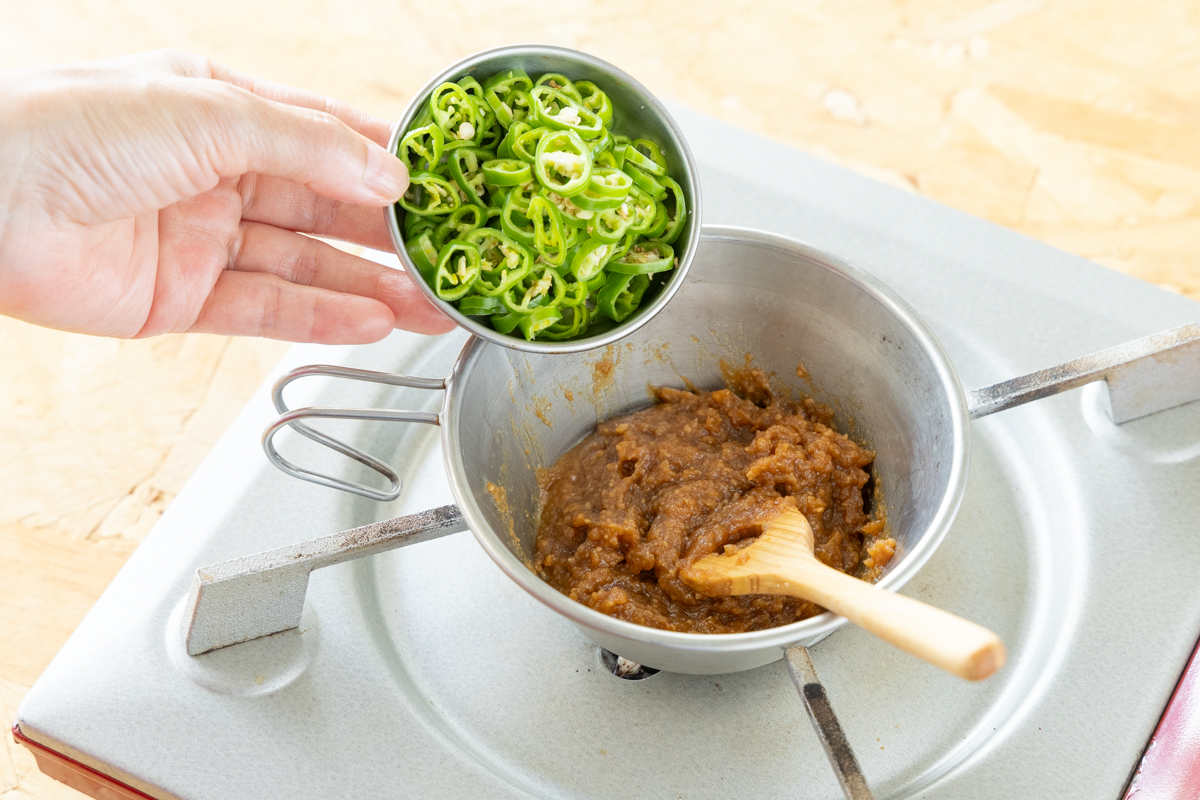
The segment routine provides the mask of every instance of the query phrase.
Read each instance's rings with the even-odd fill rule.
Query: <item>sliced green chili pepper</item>
[[[644,234],[654,223],[654,216],[658,211],[658,205],[654,204],[654,199],[644,192],[640,186],[635,186],[629,191],[628,207],[631,218],[629,229],[636,234]]]
[[[528,211],[530,201],[534,195],[540,193],[541,188],[534,180],[514,188],[510,191],[515,207],[524,214]]]
[[[613,106],[607,94],[590,81],[580,81],[573,84],[581,96],[583,105],[598,116],[606,128],[611,126],[613,117]]]
[[[455,240],[446,244],[440,252],[433,284],[434,290],[438,297],[447,301],[459,300],[468,294],[481,273],[481,262],[479,250],[475,245],[461,240]]]
[[[495,186],[512,186],[526,183],[532,179],[532,171],[529,163],[514,158],[496,159],[483,162],[482,169],[486,182]]]
[[[594,161],[595,165],[617,168],[619,169],[619,165],[612,150],[607,150],[600,153],[594,157]]]
[[[622,198],[606,197],[596,194],[589,188],[578,194],[571,196],[570,201],[581,210],[591,212],[596,212],[618,208],[626,201]]]
[[[641,237],[637,234],[632,232],[627,232],[615,246],[614,244],[614,249],[609,258],[610,261],[621,258],[630,251],[635,243]]]
[[[661,241],[667,244],[673,244],[679,236],[687,219],[687,208],[685,196],[681,187],[676,181],[668,177],[663,177],[662,182],[669,192],[668,197],[663,204],[668,216],[668,221],[666,227],[659,237]]]
[[[594,300],[594,294],[600,290],[604,285],[608,277],[607,272],[601,271],[594,277],[584,283],[587,287],[589,295],[589,301]]]
[[[566,198],[543,187],[539,193],[556,206],[562,215],[564,224],[585,229],[594,215],[593,212],[582,209],[573,202],[575,198]]]
[[[556,307],[538,308],[530,314],[522,315],[518,321],[518,325],[527,340],[533,340],[537,335],[557,322],[562,316],[562,312]]]
[[[592,165],[586,146],[575,131],[553,131],[542,136],[538,143],[534,165],[535,174],[542,185],[560,195],[567,197],[583,192],[588,186]]]
[[[483,225],[486,219],[486,213],[481,207],[471,204],[466,204],[453,211],[445,221],[437,227],[432,236],[433,245],[440,250],[446,242],[453,239],[464,238],[467,233]]]
[[[665,172],[661,167],[650,158],[642,153],[634,147],[630,145],[625,152],[625,166],[635,166],[647,173],[660,178]]]
[[[475,295],[463,297],[459,303],[458,308],[461,313],[468,316],[490,315],[507,311],[504,305],[498,298]]]
[[[524,315],[518,312],[506,312],[508,313],[494,315],[491,319],[492,326],[498,332],[502,334],[510,334],[517,326],[518,322]]]
[[[405,248],[415,264],[420,274],[427,282],[431,282],[435,275],[438,258],[438,250],[429,231],[425,231],[411,238],[405,243]]]
[[[534,246],[534,226],[519,206],[520,192],[515,188],[509,194],[500,218],[501,228],[504,233],[514,240],[528,246]]]
[[[532,270],[500,296],[506,307],[511,311],[527,314],[540,307],[561,305],[567,288],[564,280],[553,268],[544,267],[539,270]]]
[[[447,141],[456,140],[468,141],[474,139],[481,120],[478,109],[474,101],[462,87],[454,83],[447,82],[440,85],[431,93],[430,106],[434,121],[442,131]]]
[[[481,171],[483,163],[493,155],[492,151],[474,147],[459,147],[448,151],[450,173],[455,182],[463,191],[469,201],[480,206],[486,206],[485,174]]]
[[[410,174],[410,185],[404,196],[398,201],[401,207],[413,214],[430,215],[449,213],[460,205],[460,196],[452,183],[431,173],[418,172]]]
[[[532,116],[535,124],[557,130],[571,131],[577,133],[582,139],[592,139],[601,135],[603,125],[598,116],[586,108],[578,101],[559,90],[544,85],[535,87],[530,93],[532,101]]]
[[[666,209],[663,203],[659,202],[655,204],[655,214],[650,225],[641,235],[649,239],[657,239],[667,227],[668,221],[668,217]]]
[[[623,322],[640,304],[641,299],[649,284],[649,276],[641,274],[634,275],[612,274],[600,292],[598,298],[598,312],[617,322]]]
[[[524,90],[518,89],[513,91],[511,104],[514,122],[531,122],[530,117],[533,112],[533,102],[528,90]]]
[[[505,203],[511,187],[494,187],[489,190],[488,201],[488,207],[496,209],[498,211],[503,209]]]
[[[409,130],[401,140],[397,148],[397,156],[408,168],[410,173],[428,170],[440,162],[444,145],[444,137],[440,128],[433,123],[425,126]]]
[[[485,100],[483,88],[473,76],[465,76],[457,82],[475,104],[479,119],[473,139],[477,146],[494,150],[497,144],[504,134],[504,129],[497,124],[496,115]]]
[[[495,114],[486,104],[484,97],[484,88],[473,76],[467,75],[455,82],[474,101],[481,120],[490,116]]]
[[[559,209],[544,196],[540,194],[534,196],[530,202],[527,215],[533,227],[533,246],[548,263],[556,266],[563,265],[569,246],[564,229],[563,217]]]
[[[652,197],[655,201],[663,199],[666,194],[666,190],[656,178],[627,160],[621,168],[632,180],[634,184]],[[631,148],[627,148],[627,154],[635,151]]]
[[[536,150],[540,143],[541,138],[548,132],[546,128],[536,127],[524,132],[518,136],[513,145],[513,155],[522,160],[532,164],[536,161]]]
[[[414,130],[418,128],[423,127],[434,122],[431,105],[428,101],[423,105],[410,126],[410,130]]]
[[[448,159],[444,153],[439,163],[430,168],[428,172],[451,183],[453,180],[449,173]]]
[[[660,177],[668,173],[668,164],[658,145],[653,141],[646,139],[636,139],[632,141],[632,150],[627,153],[627,159],[632,159],[636,165],[650,174]]]
[[[470,74],[459,79],[456,83],[478,104],[483,102],[483,86]]]
[[[602,271],[613,248],[611,243],[606,243],[597,239],[590,239],[579,247],[571,262],[570,269],[576,280],[585,283],[593,278]]]
[[[565,275],[564,278],[566,288],[563,301],[558,307],[565,308],[581,305],[585,303],[589,295],[588,283],[571,280],[566,280]]]
[[[616,199],[623,199],[629,195],[633,186],[633,181],[625,172],[612,167],[598,166],[593,168],[589,181],[589,190],[598,195]]]
[[[498,124],[498,123],[493,115],[485,121],[476,137],[476,141],[479,147],[491,151],[495,150],[505,134],[504,128]]]
[[[621,208],[607,209],[597,212],[587,230],[591,237],[612,245],[617,242],[630,231],[634,216],[628,212],[623,214]]]
[[[566,237],[566,243],[569,250],[575,248],[588,238],[585,227],[571,225],[565,227]]]
[[[437,227],[438,221],[436,218],[415,214],[405,213],[404,218],[404,231],[406,239],[410,237],[414,238],[425,230],[432,231]]]
[[[626,152],[631,143],[631,138],[619,134],[614,136],[614,142],[612,150],[616,161],[616,167],[623,170],[626,159]]]
[[[607,130],[602,129],[600,134],[597,138],[587,141],[590,153],[594,162],[602,152],[607,152],[611,147],[613,143],[612,137]]]
[[[528,91],[533,85],[532,81],[524,70],[517,68],[503,70],[486,79],[484,83],[485,89],[491,89],[502,95],[516,88]]]
[[[664,271],[674,268],[674,252],[671,246],[655,240],[636,243],[628,252],[618,258],[611,259],[606,266],[606,270],[615,274],[646,274]]]
[[[533,87],[532,82],[526,73],[519,69],[508,69],[494,75],[485,81],[483,94],[486,102],[495,114],[501,125],[507,128],[520,119],[514,116],[514,100],[518,91],[527,92]],[[529,108],[526,103],[526,113]]]
[[[506,291],[523,278],[531,270],[532,256],[524,246],[499,231],[489,228],[479,228],[466,235],[465,240],[477,246],[481,255],[481,274],[474,285],[475,291],[484,296],[495,297]]]
[[[561,319],[540,331],[540,338],[555,340],[569,339],[582,334],[587,328],[590,322],[591,314],[584,304],[560,307]]]
[[[583,97],[575,84],[564,75],[557,73],[546,73],[540,77],[536,83],[534,89],[538,86],[546,86],[552,89],[560,91],[579,103],[583,104]]]
[[[500,158],[517,158],[514,148],[515,142],[520,135],[530,130],[530,126],[524,122],[513,122],[503,139],[497,147],[497,156]]]

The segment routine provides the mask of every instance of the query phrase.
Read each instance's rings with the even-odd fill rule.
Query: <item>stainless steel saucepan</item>
[[[841,259],[786,237],[747,229],[706,226],[689,278],[668,306],[641,329],[608,348],[573,354],[524,353],[473,338],[465,344],[450,375],[440,380],[336,368],[308,367],[290,373],[277,384],[274,400],[282,415],[263,436],[269,459],[292,475],[381,500],[399,495],[399,476],[384,462],[308,427],[304,421],[322,418],[387,419],[440,425],[447,475],[458,505],[381,523],[287,550],[204,568],[194,590],[187,623],[188,651],[195,653],[286,628],[292,615],[298,622],[308,571],[330,563],[468,528],[503,571],[538,600],[571,620],[600,645],[639,664],[683,673],[722,673],[753,668],[779,659],[791,645],[813,645],[846,621],[829,613],[769,630],[719,635],[661,631],[606,616],[560,594],[530,569],[538,511],[537,469],[547,467],[594,428],[597,421],[648,405],[648,385],[682,386],[685,378],[704,388],[721,385],[720,359],[741,364],[746,354],[803,392],[834,404],[855,438],[877,452],[874,477],[886,500],[888,525],[898,551],[878,585],[898,590],[924,565],[945,536],[963,497],[969,458],[969,419],[1099,379],[1110,381],[1114,420],[1120,421],[1200,397],[1200,369],[1189,384],[1160,371],[1166,361],[1147,357],[1174,347],[1200,357],[1200,328],[1192,325],[968,394],[942,348],[921,318],[887,286]],[[306,408],[288,412],[281,394],[289,382],[314,373],[446,392],[440,412]],[[378,490],[308,471],[282,458],[273,444],[274,433],[288,426],[375,469],[392,481],[390,490]],[[253,571],[260,575],[290,573],[292,610],[254,619],[239,606],[240,624],[205,625],[206,611],[239,603],[239,579]],[[793,378],[801,361],[815,383]]]

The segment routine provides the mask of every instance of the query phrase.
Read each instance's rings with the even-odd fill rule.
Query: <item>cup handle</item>
[[[353,493],[373,500],[388,501],[396,499],[403,489],[400,475],[387,463],[361,450],[306,425],[301,420],[314,418],[409,422],[440,425],[440,415],[432,412],[380,409],[311,407],[289,410],[282,396],[284,388],[294,381],[305,377],[320,376],[429,390],[446,390],[446,380],[420,377],[326,365],[310,365],[293,370],[282,377],[274,386],[272,396],[274,407],[282,415],[263,432],[262,445],[268,459],[280,470],[294,477],[321,485]],[[280,456],[273,443],[273,436],[285,426],[318,443],[363,464],[388,479],[389,489],[381,490],[299,467]]]

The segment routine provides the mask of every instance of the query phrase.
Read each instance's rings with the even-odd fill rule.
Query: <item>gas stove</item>
[[[385,504],[296,481],[271,468],[258,445],[261,432],[274,419],[268,385],[289,369],[312,362],[442,378],[462,346],[463,334],[431,339],[398,332],[378,344],[362,347],[295,346],[249,404],[37,683],[19,710],[18,731],[53,774],[99,796],[254,800],[341,797],[842,797],[783,662],[732,675],[700,676],[644,671],[618,678],[615,659],[523,592],[463,533],[314,571],[299,628],[197,656],[188,656],[179,630],[197,568],[453,502],[434,428],[341,421],[330,432],[365,442],[399,469],[406,486],[399,500]],[[946,542],[903,591],[999,632],[1009,648],[1009,665],[983,684],[962,683],[848,626],[811,648],[811,656],[876,798],[1121,797],[1200,635],[1200,541],[1193,514],[1200,489],[1200,402],[1117,426],[1105,414],[1103,386],[1093,385],[975,422],[967,497]],[[1200,318],[1199,305],[987,223],[681,109],[673,107],[700,164],[707,223],[742,225],[800,238],[870,271],[900,293],[932,326],[968,388],[976,388]],[[288,392],[293,405],[375,406],[433,410],[440,397],[427,392],[315,379]],[[358,467],[314,446],[301,456],[313,467],[363,481]]]

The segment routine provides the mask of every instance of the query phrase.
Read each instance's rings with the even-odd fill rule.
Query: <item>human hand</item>
[[[404,164],[385,151],[388,124],[330,99],[254,79],[185,53],[163,51],[103,62],[0,74],[0,313],[48,327],[125,338],[189,331],[332,343],[377,341],[395,327],[425,333],[444,333],[455,326],[428,302],[406,274],[342,252],[299,231],[391,251],[382,208],[395,201],[408,186]]]

